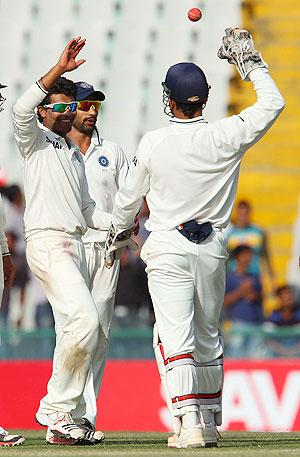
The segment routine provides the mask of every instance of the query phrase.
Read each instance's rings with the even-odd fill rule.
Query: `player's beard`
[[[75,119],[73,125],[76,129],[82,133],[87,135],[91,135],[95,127],[97,118],[93,116],[89,116],[89,117],[79,122]],[[88,120],[95,120],[95,122],[93,122],[89,123]]]

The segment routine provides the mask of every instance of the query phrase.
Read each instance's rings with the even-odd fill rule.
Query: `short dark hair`
[[[239,202],[238,200],[237,206],[238,208],[243,207],[248,209],[249,210],[251,209],[251,205],[249,201],[245,200],[240,200]]]
[[[15,198],[22,194],[22,190],[21,189],[18,185],[14,184],[7,187],[6,196],[7,198],[10,202],[14,202]]]
[[[205,102],[189,103],[190,104],[186,103],[175,102],[178,109],[180,109],[185,116],[189,118],[192,118],[196,112],[201,111],[203,110]]]
[[[282,292],[289,291],[294,292],[293,288],[290,285],[286,284],[281,286],[276,289],[276,295],[279,296],[280,296]]]
[[[247,251],[249,252],[253,252],[252,248],[249,245],[243,244],[239,245],[232,251],[232,257],[236,259],[240,254]]]
[[[58,77],[54,85],[49,89],[48,93],[39,105],[40,106],[42,106],[50,103],[50,98],[52,94],[63,94],[67,96],[71,96],[74,100],[76,98],[77,90],[76,84],[72,81],[64,77]],[[37,113],[38,118],[41,123],[43,120],[39,113]]]

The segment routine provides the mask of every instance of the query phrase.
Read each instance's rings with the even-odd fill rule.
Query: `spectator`
[[[246,245],[239,245],[234,250],[232,254],[235,261],[235,265],[234,270],[229,270],[227,274],[226,283],[226,289],[224,302],[225,314],[225,318],[231,321],[232,329],[230,339],[227,344],[227,352],[228,356],[237,357],[241,356],[245,357],[253,354],[255,349],[257,352],[261,341],[259,336],[253,334],[258,324],[261,324],[263,320],[262,301],[262,291],[259,273],[249,272],[249,265],[251,264],[253,253],[252,249]]]
[[[128,249],[123,251],[121,258],[121,267],[120,276],[116,292],[114,325],[139,326],[144,326],[153,325],[154,320],[151,300],[148,289],[147,278],[145,271],[145,266],[141,259],[137,257]]]
[[[149,216],[149,208],[145,199],[144,204],[138,216],[139,224],[139,233],[132,238],[139,244],[139,251],[132,251],[128,249],[124,250],[121,255],[121,268],[119,281],[116,292],[115,308],[113,326],[138,326],[151,326],[154,321],[154,316],[151,298],[148,290],[147,277],[145,270],[145,265],[139,256],[139,252],[150,233],[145,229],[145,223]]]
[[[25,295],[26,289],[29,279],[29,270],[24,252],[19,252],[16,248],[18,240],[18,237],[15,232],[11,231],[5,233],[11,257],[16,269],[15,277],[12,288],[5,288],[3,294],[1,312],[1,319],[5,326],[6,326],[9,320],[14,326],[20,328],[22,325],[23,309],[25,302]],[[13,301],[14,309],[12,314],[11,305]],[[15,317],[12,316],[14,313]]]
[[[236,219],[234,223],[227,232],[227,237],[228,248],[231,255],[231,261],[229,261],[228,265],[230,269],[234,269],[234,262],[232,259],[233,250],[240,245],[247,245],[251,247],[252,251],[252,259],[248,271],[252,273],[261,274],[261,269],[262,263],[264,263],[270,278],[273,289],[274,287],[274,276],[269,253],[267,235],[265,231],[258,226],[251,223],[251,215],[252,209],[250,204],[247,200],[242,200],[237,204],[236,213]]]
[[[278,298],[279,304],[278,308],[274,311],[272,313],[268,319],[265,326],[265,330],[273,333],[272,337],[267,340],[267,344],[270,356],[277,357],[300,357],[300,309],[299,305],[296,301],[294,291],[292,287],[288,285],[281,286],[283,287],[278,288],[276,294]],[[298,325],[299,331],[294,333],[291,327],[296,329]],[[284,327],[287,327],[286,332],[284,332]]]
[[[274,310],[268,320],[271,323],[278,326],[288,326],[293,325],[300,324],[300,310],[299,306],[296,302],[294,292],[291,286],[287,285],[278,288],[276,294],[279,301],[279,305],[278,309]]]
[[[17,241],[14,249],[20,253],[25,253],[24,230],[24,221],[23,219],[25,206],[24,201],[24,197],[21,189],[18,185],[14,184],[5,188],[4,194],[6,198],[5,203],[5,211],[6,219],[5,232],[14,232],[17,237]]]

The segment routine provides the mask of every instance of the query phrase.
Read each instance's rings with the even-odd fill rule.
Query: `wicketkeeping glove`
[[[218,58],[225,59],[231,64],[235,64],[243,80],[249,81],[248,73],[256,68],[268,68],[268,66],[262,58],[261,54],[254,48],[253,40],[251,34],[246,30],[238,28],[228,28],[224,31],[226,35],[222,38],[223,43],[218,52]]]
[[[131,239],[134,230],[134,226],[133,226],[126,230],[122,231],[117,231],[115,227],[112,224],[108,232],[105,244],[105,251],[104,255],[105,259],[105,265],[108,269],[112,267],[114,263],[116,256],[115,258],[116,251],[125,247],[128,247],[134,250],[138,250],[138,245],[135,241]]]

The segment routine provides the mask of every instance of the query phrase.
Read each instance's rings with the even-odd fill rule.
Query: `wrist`
[[[58,62],[53,68],[58,74],[59,72],[59,76],[60,76],[66,72],[66,67]]]

